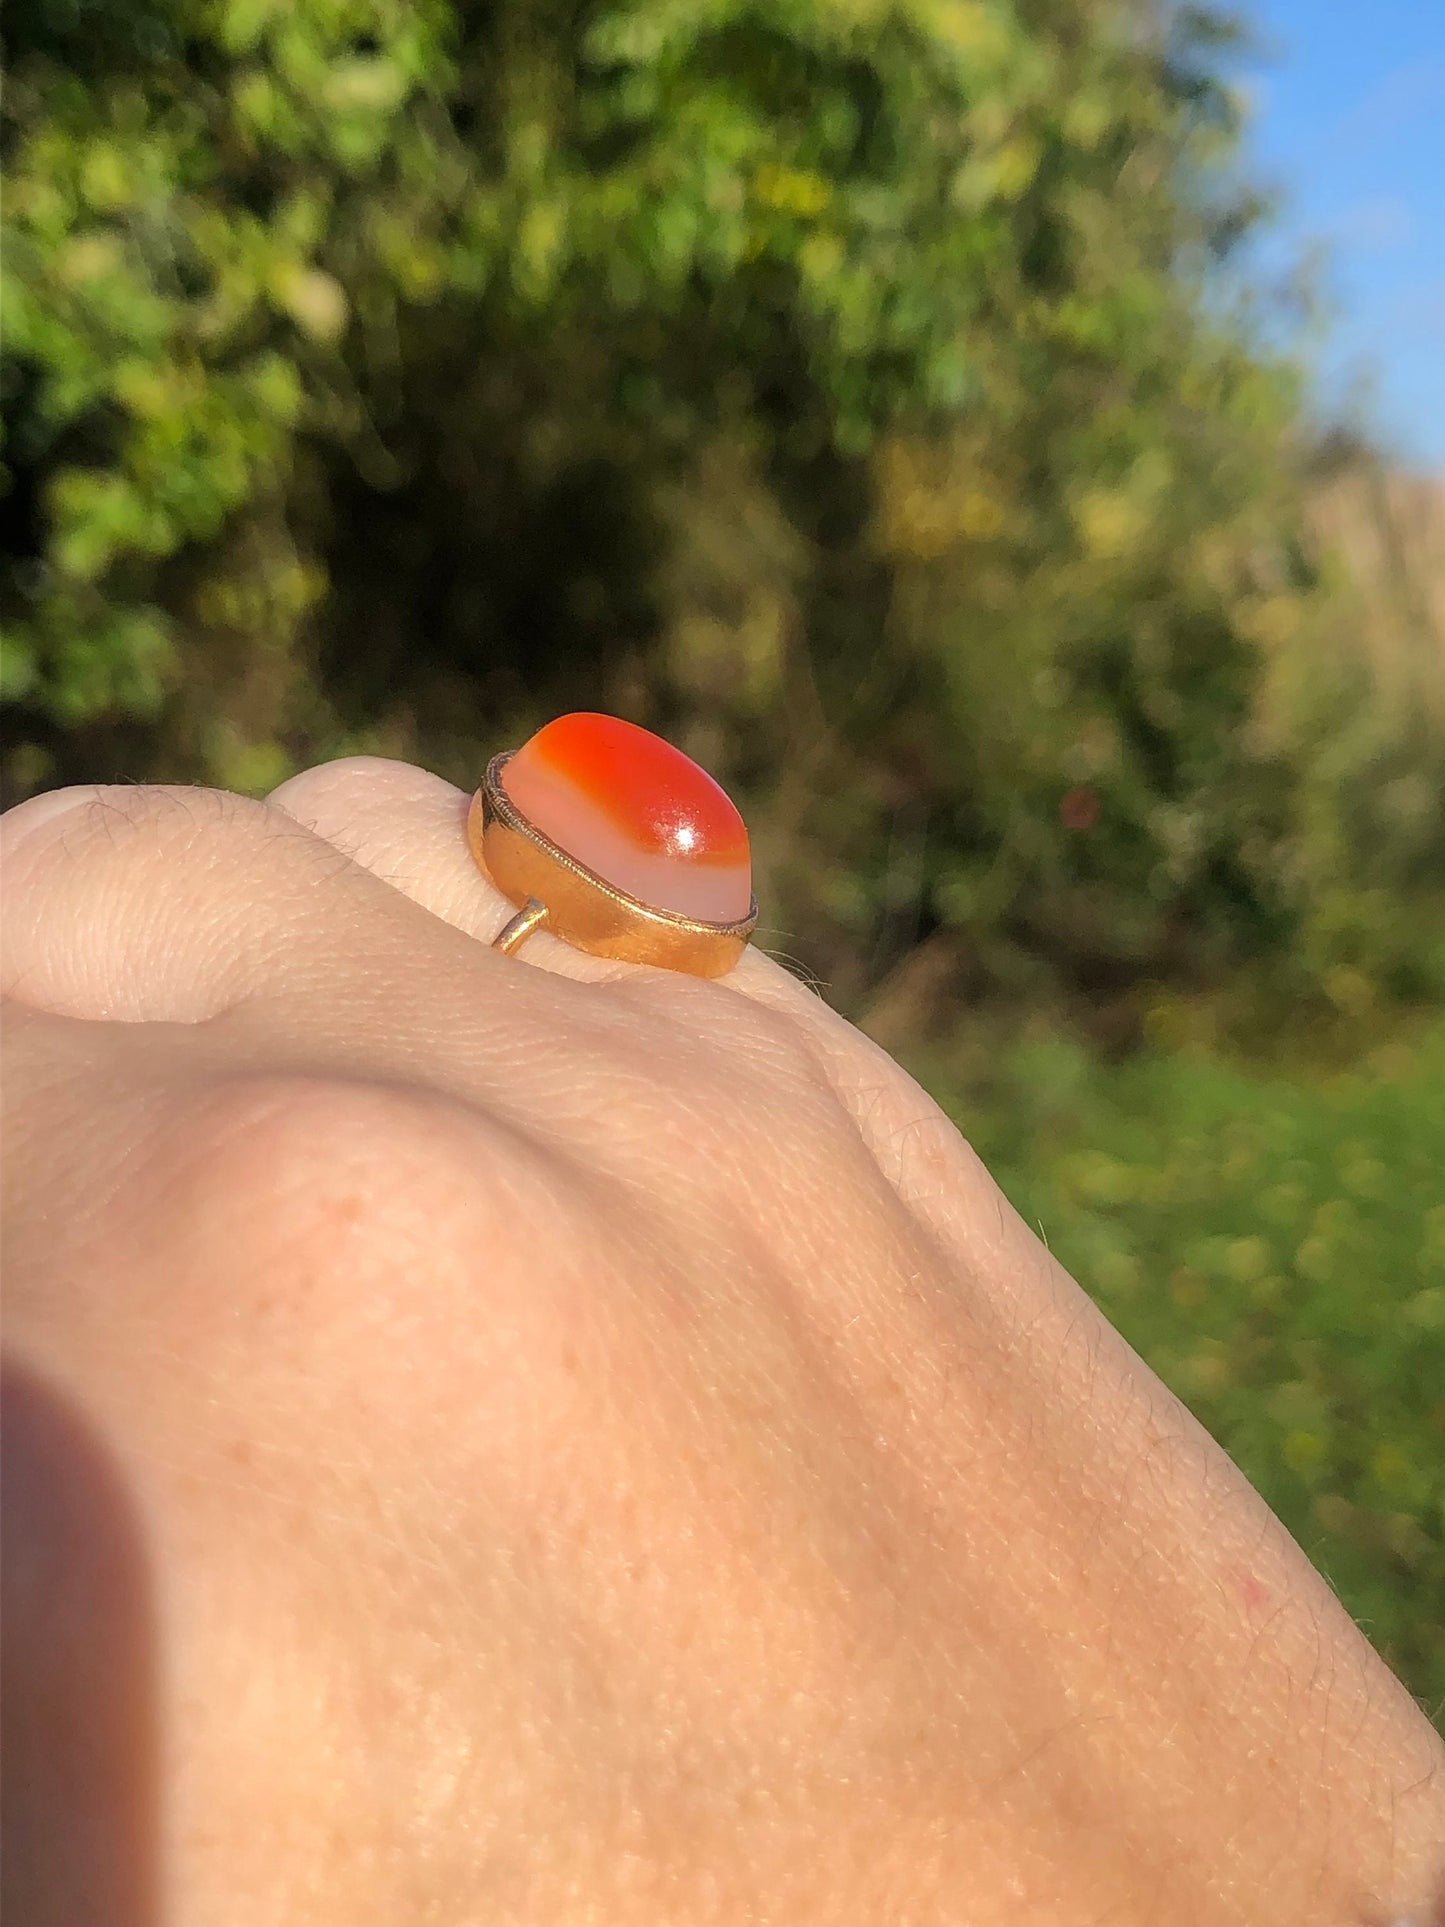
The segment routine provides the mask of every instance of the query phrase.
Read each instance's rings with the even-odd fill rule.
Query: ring
[[[757,922],[748,835],[740,814],[724,790],[688,756],[645,729],[614,717],[584,712],[566,715],[544,726],[518,750],[493,757],[469,808],[467,840],[478,865],[517,908],[491,946],[510,954],[541,926],[583,952],[710,977],[722,976],[737,963]]]

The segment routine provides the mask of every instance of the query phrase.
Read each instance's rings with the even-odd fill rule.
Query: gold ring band
[[[594,955],[656,966],[705,977],[721,977],[738,962],[757,922],[758,906],[754,896],[747,917],[728,923],[711,923],[650,906],[616,888],[564,851],[533,824],[514,805],[499,780],[511,752],[493,757],[468,812],[468,840],[476,862],[517,909],[491,945],[507,954],[516,951],[537,928],[545,927],[573,946]]]

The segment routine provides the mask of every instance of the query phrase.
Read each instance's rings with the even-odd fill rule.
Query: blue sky
[[[1324,287],[1334,320],[1318,355],[1317,387],[1328,404],[1336,405],[1368,381],[1365,417],[1396,453],[1413,465],[1445,472],[1445,0],[1235,0],[1235,10],[1263,43],[1264,55],[1246,60],[1241,75],[1256,105],[1250,143],[1253,173],[1281,193],[1282,210],[1260,258],[1273,270],[1317,242],[1325,249]]]

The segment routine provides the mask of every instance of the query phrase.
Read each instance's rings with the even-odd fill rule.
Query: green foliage
[[[1051,1040],[1020,1049],[987,1088],[948,1101],[1019,1210],[1130,1340],[1223,1444],[1336,1587],[1367,1633],[1436,1718],[1445,1715],[1445,1125],[1445,1029],[1386,1051],[1368,1071],[1313,1084],[1249,1074],[1198,1055],[1148,1055],[1118,1069],[1101,1068],[1071,1044]]]
[[[152,700],[158,692],[122,633],[111,638],[112,683],[70,687],[63,640],[117,601],[173,603],[166,562],[201,548],[184,615],[203,619],[230,575],[223,533],[242,518],[269,526],[289,507],[301,434],[364,460],[382,391],[422,376],[397,353],[404,311],[446,300],[477,346],[520,326],[565,353],[567,334],[604,338],[599,368],[607,407],[627,415],[674,407],[673,435],[687,434],[733,361],[746,368],[789,335],[832,430],[857,443],[895,399],[945,398],[955,381],[946,350],[1002,237],[951,216],[945,188],[966,153],[961,137],[906,141],[911,113],[947,114],[970,85],[954,7],[898,6],[860,17],[839,6],[611,6],[584,17],[505,6],[470,30],[443,4],[225,2],[176,6],[161,57],[114,62],[90,85],[65,70],[80,49],[52,44],[17,60],[12,87],[6,335],[20,401],[17,455],[39,487],[41,580],[29,629],[30,699],[62,720]],[[254,609],[257,641],[290,616],[264,591]],[[682,331],[705,324],[709,353],[667,357]],[[911,237],[906,270],[897,260],[900,230]]]
[[[680,736],[747,796],[774,933],[860,1009],[922,936],[950,946],[956,979],[1026,998],[1045,982],[1116,1002],[1151,980],[1206,983],[1265,960],[1287,1000],[1327,1001],[1331,972],[1354,971],[1376,996],[1425,995],[1445,981],[1439,737],[1330,747],[1357,704],[1333,648],[1342,602],[1307,540],[1292,367],[1262,351],[1226,264],[1255,207],[1232,171],[1234,123],[1215,20],[1137,0],[1013,7],[1004,0],[505,0],[481,10],[446,0],[16,0],[9,17],[4,373],[12,515],[3,584],[9,788],[81,775],[196,777],[249,786],[353,745],[415,755],[467,781],[485,750],[566,705],[615,707]]]

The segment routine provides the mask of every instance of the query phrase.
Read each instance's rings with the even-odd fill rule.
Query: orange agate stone
[[[686,755],[644,728],[610,716],[583,712],[561,716],[538,731],[506,762],[499,781],[515,808],[552,842],[612,886],[650,906],[707,922],[728,923],[747,917],[752,903],[750,845],[742,817],[723,789]]]

